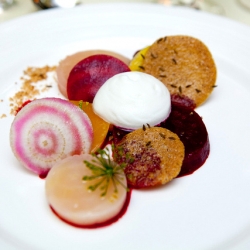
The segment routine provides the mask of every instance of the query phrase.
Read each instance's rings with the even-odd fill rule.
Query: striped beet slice
[[[93,138],[93,131],[91,122],[87,115],[78,107],[68,101],[58,98],[42,98],[33,101],[21,109],[16,116],[11,126],[10,133],[10,144],[13,152],[16,157],[21,163],[24,166],[35,173],[41,176],[45,176],[54,164],[68,156],[74,155],[78,155],[89,152]]]

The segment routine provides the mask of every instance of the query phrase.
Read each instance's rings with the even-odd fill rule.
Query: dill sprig
[[[89,104],[89,102],[83,102],[83,100],[80,100],[78,103],[78,107],[82,110],[84,110]],[[84,106],[83,107],[83,105],[84,105]]]
[[[99,180],[94,184],[89,186],[88,188],[90,191],[94,191],[98,188],[102,191],[101,193],[101,197],[102,197],[106,196],[109,186],[110,183],[112,183],[114,187],[114,193],[118,192],[117,184],[118,186],[119,184],[124,187],[128,192],[129,190],[123,183],[121,178],[125,178],[123,171],[126,165],[126,163],[117,164],[117,163],[111,160],[109,153],[105,150],[100,149],[96,152],[99,154],[92,154],[95,158],[91,161],[93,162],[85,161],[83,162],[85,163],[87,168],[88,168],[92,171],[93,175],[89,176],[83,176],[82,181]]]
[[[83,101],[81,99],[78,104],[79,108],[82,109],[84,108],[82,107],[83,105]]]

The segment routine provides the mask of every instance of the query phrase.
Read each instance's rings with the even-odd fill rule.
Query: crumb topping
[[[29,100],[32,100],[37,96],[43,92],[47,91],[48,89],[52,87],[53,86],[46,83],[45,84],[45,85],[38,87],[37,83],[43,81],[43,80],[47,80],[49,71],[50,72],[55,71],[56,67],[57,66],[49,66],[47,65],[43,67],[29,67],[25,70],[23,72],[23,76],[20,77],[21,83],[21,87],[13,96],[9,98],[10,106],[11,109],[10,112],[11,115],[15,115],[19,107],[25,102]]]

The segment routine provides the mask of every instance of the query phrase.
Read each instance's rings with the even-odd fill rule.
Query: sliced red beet
[[[209,154],[210,150],[210,146],[208,134],[204,123],[203,122],[201,117],[192,109],[172,102],[172,109],[169,117],[165,121],[160,124],[160,126],[166,128],[175,133],[179,136],[185,147],[185,155],[183,163],[180,174],[177,176],[179,177],[191,174],[203,165],[207,158]],[[113,140],[114,144],[119,143],[126,134],[130,132],[114,126],[113,129]]]
[[[176,94],[172,94],[171,97],[171,101],[173,105],[183,106],[188,108],[195,109],[196,107],[196,105],[194,101],[188,97],[186,96]]]
[[[187,175],[192,173],[203,165],[207,158],[209,154],[210,150],[210,145],[207,130],[203,122],[201,117],[192,109],[185,107],[177,105],[172,105],[172,109],[171,113],[169,117],[166,121],[161,124],[161,126],[166,128],[177,134],[179,136],[185,147],[185,156],[180,174],[177,176],[179,177]]]
[[[96,93],[103,84],[111,77],[119,73],[131,71],[125,63],[118,59],[112,56],[101,54],[98,55],[95,55],[88,57],[76,64],[69,74],[67,85],[67,92],[69,100],[81,100],[86,101],[92,103]]]

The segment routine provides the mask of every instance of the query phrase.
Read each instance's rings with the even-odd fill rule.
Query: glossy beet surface
[[[196,106],[195,102],[188,97],[183,95],[173,94],[171,96],[171,102],[175,104],[173,105],[183,106],[191,109],[195,109],[196,107]]]
[[[203,122],[201,117],[192,109],[181,106],[176,105],[172,105],[172,109],[171,113],[169,117],[166,121],[161,124],[161,126],[166,128],[177,134],[179,136],[185,147],[185,156],[180,174],[179,173],[178,177],[190,174],[192,173],[203,165],[209,154],[210,150],[210,146],[208,134],[204,123]]]
[[[76,64],[69,74],[67,85],[67,93],[69,100],[82,100],[86,102],[90,102],[92,103],[96,93],[103,84],[111,77],[119,73],[130,71],[130,70],[126,64],[120,60],[112,56],[101,54],[95,55],[88,57]]]
[[[177,104],[172,103],[172,110],[168,119],[160,124],[160,126],[166,128],[175,133],[179,136],[185,147],[185,155],[183,163],[180,174],[177,176],[179,177],[191,174],[203,165],[207,158],[209,154],[210,150],[210,146],[208,134],[205,125],[202,120],[202,119],[193,109],[182,106],[179,103]],[[120,142],[124,135],[130,132],[114,126],[113,131],[113,142],[116,144]]]

